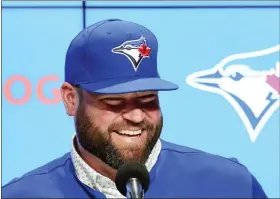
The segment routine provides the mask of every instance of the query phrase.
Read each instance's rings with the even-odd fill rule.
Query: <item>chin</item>
[[[143,154],[143,149],[135,149],[131,150],[125,149],[127,150],[121,150],[120,152],[122,157],[125,162],[137,162],[144,163],[146,161],[145,157],[143,157],[144,153]],[[144,158],[145,160],[143,160]]]

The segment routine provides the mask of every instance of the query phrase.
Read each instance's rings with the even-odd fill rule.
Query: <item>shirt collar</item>
[[[79,180],[83,183],[89,187],[93,189],[101,192],[108,198],[125,198],[117,189],[114,182],[110,179],[100,174],[90,167],[80,156],[77,151],[75,147],[75,136],[73,136],[72,143],[71,157],[74,166],[75,172]],[[148,171],[150,172],[153,167],[157,161],[159,155],[161,150],[161,142],[159,138],[156,144],[148,158],[148,159],[145,164]]]

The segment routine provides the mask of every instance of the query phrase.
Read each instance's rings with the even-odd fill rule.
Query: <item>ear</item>
[[[79,103],[79,97],[77,92],[75,88],[70,84],[66,82],[65,81],[62,85],[60,90],[62,99],[63,102],[67,113],[70,116],[74,116],[78,107]]]

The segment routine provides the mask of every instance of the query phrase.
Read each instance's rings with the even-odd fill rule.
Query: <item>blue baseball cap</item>
[[[179,89],[177,85],[168,81],[161,79],[157,67],[158,42],[154,34],[146,28],[138,24],[131,22],[118,19],[110,19],[98,22],[82,30],[72,41],[67,51],[65,65],[65,81],[73,85],[78,85],[89,92],[105,94],[116,94],[145,91],[166,91]]]

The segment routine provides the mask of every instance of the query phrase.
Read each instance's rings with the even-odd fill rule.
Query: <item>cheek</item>
[[[107,131],[109,126],[112,124],[117,116],[115,113],[108,111],[101,111],[96,114],[95,115],[95,124],[100,128],[101,128],[102,131]]]
[[[153,123],[155,123],[159,122],[162,116],[161,112],[158,108],[157,110],[153,110],[145,111],[146,117],[147,115],[147,120],[148,120]]]

